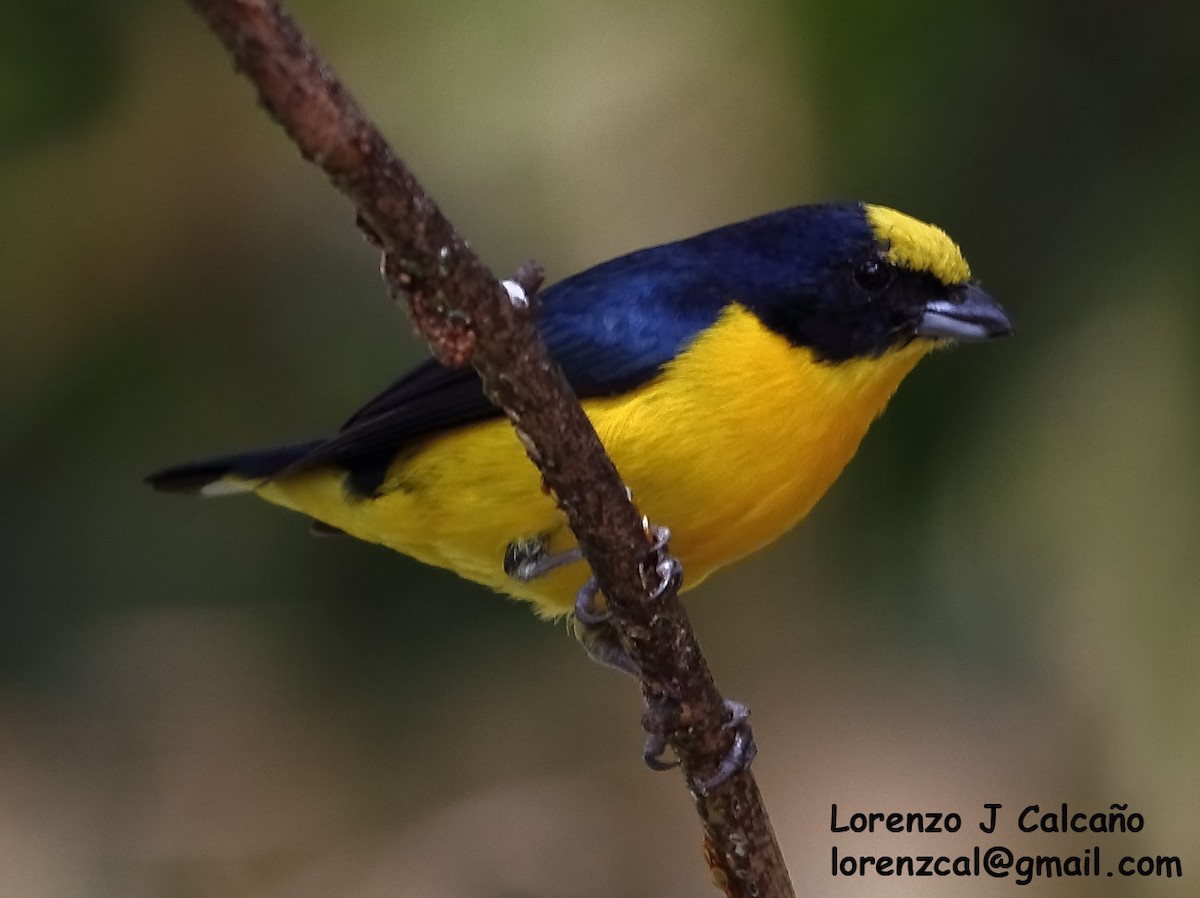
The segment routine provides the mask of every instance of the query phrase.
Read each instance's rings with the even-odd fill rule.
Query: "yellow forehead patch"
[[[911,270],[929,272],[945,284],[952,285],[964,283],[970,279],[970,269],[959,248],[949,236],[938,227],[925,223],[890,208],[865,203],[866,217],[877,238],[889,247],[886,258],[894,264]]]

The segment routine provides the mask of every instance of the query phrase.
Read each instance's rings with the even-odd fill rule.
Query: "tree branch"
[[[729,717],[674,589],[656,600],[649,595],[660,580],[646,528],[566,380],[547,353],[536,330],[532,304],[513,301],[391,149],[286,12],[273,0],[188,0],[230,52],[236,68],[255,84],[262,105],[290,136],[305,158],[319,166],[356,207],[359,225],[384,252],[383,273],[392,295],[405,301],[417,328],[440,360],[454,366],[473,364],[490,398],[506,413],[570,524],[604,594],[623,645],[637,665],[648,711],[643,722],[650,731],[662,732],[677,755],[688,783],[702,782],[713,775],[732,746]],[[692,793],[705,830],[705,850],[715,881],[730,896],[781,898],[794,894],[753,776],[747,769],[705,794]],[[540,269],[526,268],[516,278],[531,296],[541,278]]]

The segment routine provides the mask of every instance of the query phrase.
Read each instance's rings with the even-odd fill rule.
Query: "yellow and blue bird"
[[[840,474],[900,383],[922,357],[940,345],[990,339],[1012,332],[1006,313],[980,289],[957,245],[940,229],[880,205],[830,203],[791,208],[615,258],[549,287],[542,293],[538,328],[644,515],[670,529],[672,550],[686,571],[685,589],[776,539],[803,519]],[[313,518],[316,528],[377,543],[529,602],[545,617],[569,613],[587,572],[582,562],[548,566],[540,577],[515,577],[513,558],[574,558],[575,539],[509,425],[487,398],[473,369],[449,369],[432,360],[418,365],[357,411],[330,437],[174,466],[148,478],[156,488],[210,496],[247,492]]]

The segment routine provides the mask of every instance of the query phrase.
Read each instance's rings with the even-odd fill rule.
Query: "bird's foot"
[[[642,578],[649,591],[649,598],[653,601],[659,600],[669,591],[677,591],[682,582],[683,566],[666,550],[671,536],[668,528],[649,524],[648,520],[643,517],[643,528],[651,543],[647,559],[640,566]],[[590,626],[607,623],[612,613],[606,609],[598,609],[596,604],[599,588],[595,577],[590,577],[577,592],[574,605],[574,617],[583,625]],[[648,572],[653,570],[653,580]]]
[[[729,751],[721,761],[713,775],[703,780],[691,779],[689,785],[695,794],[705,796],[737,774],[749,768],[757,753],[757,749],[749,723],[749,709],[743,704],[734,700],[725,700],[725,707],[730,716],[721,727],[734,732],[734,741]],[[655,721],[657,716],[651,711],[644,722],[647,734],[643,752],[644,762],[653,771],[666,771],[679,765],[678,760],[665,760],[663,756],[669,747],[669,741],[660,722]]]
[[[659,600],[670,591],[677,591],[682,584],[683,569],[679,561],[669,553],[668,546],[671,534],[670,530],[664,526],[652,525],[644,516],[642,520],[643,529],[651,543],[648,560],[641,565],[643,582],[647,584],[650,600]],[[653,571],[655,578],[650,586],[647,567]]]
[[[746,705],[735,700],[725,700],[725,706],[730,714],[730,719],[723,724],[723,728],[730,730],[735,734],[733,744],[712,776],[700,782],[692,781],[691,786],[694,792],[701,796],[705,796],[734,776],[748,769],[757,754],[757,748],[749,722],[750,711]]]
[[[615,628],[607,621],[607,615],[598,615],[599,621],[592,623],[585,623],[577,614],[567,619],[568,629],[584,649],[590,659],[599,664],[638,678],[639,672],[636,664],[621,644]]]
[[[578,547],[559,553],[550,553],[549,548],[549,536],[542,535],[534,537],[514,540],[507,546],[503,560],[503,570],[508,577],[523,583],[531,582],[562,566],[582,560],[582,550]]]

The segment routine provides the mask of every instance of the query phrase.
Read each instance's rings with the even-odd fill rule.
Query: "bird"
[[[841,473],[903,379],[922,358],[938,347],[1010,335],[1010,317],[979,285],[957,244],[941,229],[886,206],[857,202],[829,202],[792,207],[616,257],[554,284],[539,295],[537,326],[549,352],[563,371],[636,502],[647,518],[669,529],[672,552],[682,565],[684,591],[776,540],[804,518]],[[316,532],[344,534],[384,546],[524,601],[548,619],[571,615],[587,571],[572,533],[509,424],[487,398],[473,368],[453,369],[431,359],[410,370],[360,408],[332,436],[174,465],[146,478],[156,489],[209,496],[248,493],[311,518]]]

